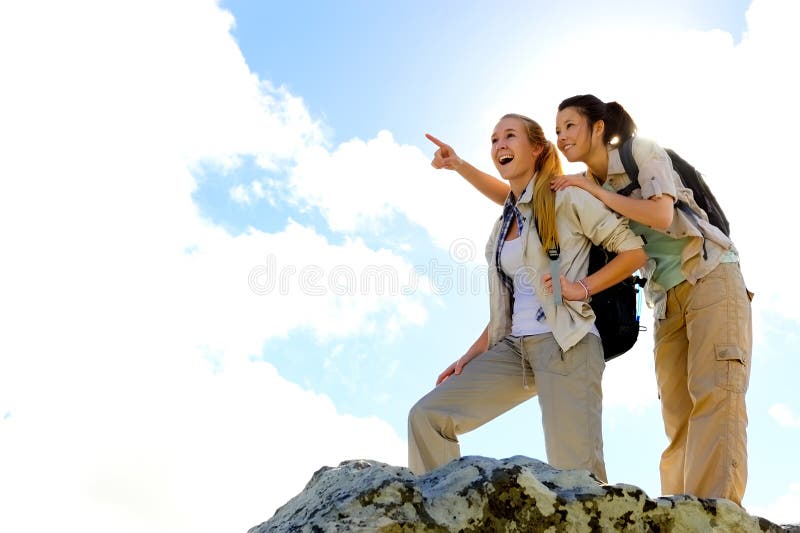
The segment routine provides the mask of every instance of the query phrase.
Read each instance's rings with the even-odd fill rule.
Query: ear
[[[598,136],[602,138],[604,133],[605,127],[604,121],[602,119],[598,119],[593,125],[592,135],[594,136]]]

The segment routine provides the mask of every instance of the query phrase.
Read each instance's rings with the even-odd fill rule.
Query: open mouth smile
[[[514,156],[510,154],[504,154],[500,156],[497,159],[500,165],[505,165],[512,161],[514,158]]]

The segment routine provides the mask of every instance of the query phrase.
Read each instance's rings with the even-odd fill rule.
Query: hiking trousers
[[[752,342],[750,296],[746,289],[738,263],[723,263],[692,286],[687,280],[668,291],[666,318],[655,321],[655,368],[664,424],[669,443],[661,457],[660,470],[663,494],[691,494],[698,497],[726,498],[741,505],[747,481],[746,414],[745,395],[750,377]]]
[[[607,480],[603,456],[602,429],[602,397],[601,380],[605,365],[599,338],[589,333],[571,349],[563,353],[551,333],[520,337],[508,336],[467,364],[460,375],[452,375],[422,398],[411,408],[408,419],[408,438],[409,468],[416,474],[422,474],[461,457],[457,436],[473,430],[537,394],[541,408],[547,458],[549,464],[562,469],[586,469],[603,482]]]

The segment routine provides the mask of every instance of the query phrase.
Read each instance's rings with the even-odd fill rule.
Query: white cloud
[[[765,505],[748,507],[747,510],[751,515],[764,517],[777,524],[797,524],[798,512],[800,508],[800,483],[793,483],[789,485],[787,492],[779,497],[772,503]]]
[[[246,356],[260,353],[265,339],[303,328],[318,336],[341,336],[390,324],[389,333],[425,320],[424,291],[362,295],[358,284],[339,297],[330,289],[330,273],[343,264],[358,276],[374,265],[402,275],[412,267],[388,250],[374,251],[355,238],[336,245],[296,222],[273,234],[250,230],[235,238],[200,217],[190,197],[196,186],[192,173],[203,165],[234,169],[242,156],[255,156],[262,167],[271,168],[324,141],[301,100],[251,74],[229,32],[232,18],[212,2],[142,2],[128,6],[98,2],[17,4],[0,18],[0,49],[18,51],[0,56],[5,82],[0,88],[1,187],[0,226],[2,233],[0,371],[0,496],[4,503],[0,529],[24,532],[40,528],[35,518],[47,507],[63,529],[89,531],[217,531],[249,527],[264,519],[301,488],[315,468],[351,457],[371,457],[402,464],[405,445],[384,421],[338,414],[330,399],[302,389],[279,376],[269,364],[248,361]],[[287,273],[287,290],[256,294],[249,283],[252,271],[271,255]],[[300,278],[303,267],[316,267],[324,276]]]
[[[769,408],[768,413],[781,427],[792,428],[800,428],[800,416],[795,415],[790,407],[784,404],[779,403],[774,405]]]
[[[654,371],[652,323],[653,324],[652,312],[645,306],[639,323],[648,329],[640,333],[636,343],[630,351],[607,363],[603,378],[603,398],[604,410],[608,413],[610,408],[618,407],[635,414],[641,414],[648,406],[659,402]]]
[[[247,253],[252,262],[246,274],[249,304],[247,314],[256,314],[258,323],[265,320],[271,325],[260,327],[275,335],[284,335],[289,329],[306,326],[322,337],[335,337],[378,329],[375,318],[389,322],[397,321],[398,326],[421,325],[428,315],[420,300],[431,293],[427,277],[415,274],[414,266],[388,250],[371,250],[359,239],[346,239],[342,245],[332,245],[312,230],[290,222],[285,231],[278,234],[266,234],[253,230],[231,241],[232,247],[225,257],[235,256],[237,248]],[[282,328],[275,325],[284,324],[287,320],[292,321]],[[264,306],[271,315],[264,316]],[[257,330],[256,324],[249,324]]]
[[[243,184],[239,184],[229,189],[229,195],[235,202],[243,204],[248,204],[252,203],[250,196],[249,191]]]
[[[263,198],[266,196],[266,192],[261,183],[257,181],[253,181],[251,184],[251,188],[253,195],[257,198]]]
[[[276,200],[273,191],[285,189],[285,185],[279,183],[274,180],[268,180],[264,182],[254,180],[248,185],[240,183],[230,188],[228,192],[230,198],[235,202],[239,204],[250,205],[256,201],[265,198],[270,206],[276,207]],[[265,182],[272,189],[264,189]]]
[[[290,183],[296,201],[319,207],[332,229],[345,232],[364,231],[378,232],[393,216],[402,215],[427,230],[436,244],[447,250],[455,240],[468,239],[475,244],[472,256],[479,262],[483,262],[483,247],[493,220],[497,215],[497,207],[477,196],[455,172],[434,170],[430,165],[430,156],[423,154],[417,147],[397,144],[388,130],[367,141],[355,139],[341,144],[332,152],[320,147],[311,147],[299,155],[297,165],[291,172]]]
[[[38,528],[35,518],[45,505],[65,530],[151,532],[245,530],[270,517],[274,510],[302,488],[315,470],[323,465],[335,466],[343,459],[370,457],[396,464],[405,462],[405,445],[387,423],[374,418],[360,419],[338,413],[329,398],[306,391],[280,377],[268,363],[231,364],[215,375],[197,359],[193,365],[186,362],[178,369],[153,368],[160,376],[148,379],[133,365],[95,375],[107,383],[102,388],[90,387],[95,396],[79,402],[68,396],[51,397],[50,405],[39,405],[40,413],[22,409],[0,424],[3,452],[0,462],[4,474],[0,494],[5,505],[0,524],[5,531],[32,531]]]

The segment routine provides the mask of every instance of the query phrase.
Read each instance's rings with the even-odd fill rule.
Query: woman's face
[[[568,107],[558,112],[556,122],[557,146],[569,162],[586,161],[592,144],[592,129],[589,124],[588,118],[578,112],[575,107]]]
[[[501,119],[495,128],[491,138],[491,157],[498,171],[504,179],[511,180],[523,178],[530,179],[534,172],[536,160],[544,147],[534,147],[529,141],[526,128],[521,119],[509,117]]]

